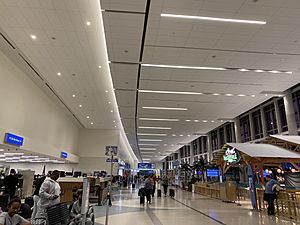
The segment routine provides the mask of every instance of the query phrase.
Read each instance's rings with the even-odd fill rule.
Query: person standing
[[[155,193],[156,187],[157,178],[155,174],[152,176],[153,185],[152,196],[153,198]]]
[[[164,194],[165,198],[167,195],[167,191],[169,183],[169,180],[167,176],[164,176],[162,180],[162,182]]]
[[[274,215],[275,213],[275,211],[274,202],[277,196],[277,190],[278,192],[280,188],[279,183],[278,181],[269,177],[268,179],[269,179],[267,183],[266,182],[265,195],[265,199],[268,203],[268,209],[267,207],[268,215]]]
[[[6,212],[2,212],[0,216],[0,225],[31,225],[29,221],[25,219],[21,216],[16,213],[19,212],[21,207],[21,199],[17,198],[13,198],[8,204],[8,211]]]
[[[34,204],[32,213],[31,218],[32,221],[36,220],[35,219],[35,218],[37,211],[37,205],[40,198],[39,196],[39,192],[42,185],[46,178],[46,176],[44,176],[42,177],[37,180],[36,179],[35,186],[35,190],[33,194],[33,198]]]
[[[36,221],[38,219],[45,219],[48,221],[47,213],[46,209],[49,207],[57,204],[60,203],[60,196],[61,190],[59,184],[56,182],[59,177],[59,172],[58,170],[54,170],[49,177],[46,177],[40,188],[39,195],[40,198],[37,205],[37,211],[35,217]]]
[[[11,200],[15,195],[16,191],[18,183],[19,183],[18,178],[16,174],[16,173],[15,169],[11,169],[10,171],[10,175],[9,175],[4,178],[5,192],[7,194],[9,194]]]
[[[147,203],[151,204],[151,196],[153,192],[153,181],[151,177],[150,176],[146,178],[145,183],[146,195]]]

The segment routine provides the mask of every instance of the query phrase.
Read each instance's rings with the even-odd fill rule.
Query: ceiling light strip
[[[176,122],[180,120],[178,119],[172,119],[158,118],[139,118],[139,120],[148,121],[167,121]]]
[[[265,21],[249,20],[240,19],[224,18],[211,17],[197,16],[182,15],[174,14],[163,14],[162,12],[161,17],[177,18],[184,19],[201,20],[214,21],[223,22],[240,23],[264,25],[268,22]]]
[[[167,136],[167,134],[158,134],[144,133],[137,133],[138,136]]]
[[[166,130],[170,130],[173,128],[167,127],[152,127],[140,126],[137,128],[144,129],[157,129]]]
[[[170,110],[185,111],[189,109],[185,108],[177,108],[163,107],[152,107],[144,106],[141,108],[145,109],[149,109],[160,110]]]

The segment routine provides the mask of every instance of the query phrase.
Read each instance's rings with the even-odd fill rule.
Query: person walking
[[[153,182],[152,196],[153,198],[155,193],[156,187],[157,178],[155,174],[151,177]]]
[[[169,180],[167,176],[164,176],[162,180],[162,182],[164,194],[165,198],[167,196],[167,192],[169,183]]]
[[[16,173],[15,169],[11,169],[10,171],[10,175],[6,176],[4,179],[5,193],[8,194],[9,194],[11,200],[15,195],[16,191],[18,183],[19,183],[18,178],[16,174]]]
[[[40,198],[39,196],[39,192],[42,185],[46,178],[46,176],[44,176],[42,177],[37,180],[36,179],[35,186],[35,190],[33,194],[33,198],[34,204],[32,213],[31,217],[31,221],[34,221],[35,219],[35,218],[37,211],[37,207],[38,209],[37,205]]]
[[[265,195],[264,197],[267,202],[268,202],[268,206],[267,211],[268,211],[268,215],[274,215],[275,213],[275,211],[274,202],[277,196],[277,193],[280,189],[279,182],[277,180],[270,178],[272,177],[267,177],[268,181],[266,184],[265,191]]]
[[[153,181],[151,177],[150,176],[146,178],[145,183],[146,195],[147,203],[151,204],[151,196],[153,192]]]
[[[40,198],[37,205],[37,211],[35,216],[35,220],[40,219],[45,220],[45,218],[48,224],[47,209],[49,207],[55,205],[59,203],[60,203],[60,196],[61,190],[59,185],[58,182],[56,182],[59,177],[59,172],[58,170],[54,170],[48,178],[47,176],[45,180],[42,184],[40,188],[39,195]]]

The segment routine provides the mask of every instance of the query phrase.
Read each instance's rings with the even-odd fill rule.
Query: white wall
[[[60,152],[65,151],[70,153],[77,154],[77,141],[79,130],[76,124],[66,115],[62,109],[58,106],[38,87],[11,61],[0,51],[0,94],[1,98],[0,121],[0,143],[3,143],[4,135],[5,132],[13,133],[21,136],[25,138],[23,149],[58,157],[60,157]]]
[[[47,173],[49,170],[51,171],[55,170],[71,172],[73,168],[75,172],[78,168],[78,164],[62,164],[44,163],[1,163],[1,165],[7,165],[11,167],[9,168],[13,168],[19,170],[30,170],[35,171],[35,174],[42,174],[43,168],[45,164],[46,166],[45,172]]]

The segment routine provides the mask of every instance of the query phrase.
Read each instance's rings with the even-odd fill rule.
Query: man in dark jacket
[[[10,170],[10,175],[6,176],[4,180],[5,189],[5,193],[10,195],[10,199],[12,199],[15,195],[15,193],[17,188],[18,182],[19,184],[18,178],[16,174],[16,171],[13,169]]]

